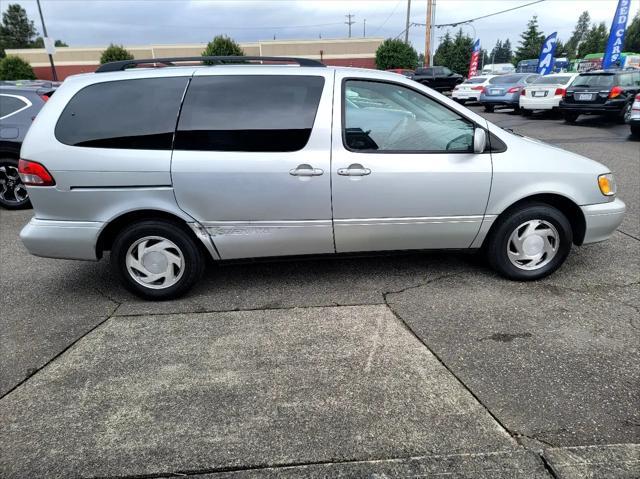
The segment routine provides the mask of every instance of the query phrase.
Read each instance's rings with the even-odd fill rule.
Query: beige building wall
[[[294,56],[318,59],[374,58],[376,50],[384,38],[367,38],[363,39],[304,40],[282,40],[253,42],[240,44],[247,56]],[[188,56],[200,56],[207,44],[196,44],[157,45],[141,46],[124,46],[127,50],[131,52],[135,59]],[[58,66],[73,65],[98,65],[105,46],[97,47],[57,47],[54,56],[54,61]],[[49,65],[48,55],[44,49],[6,49],[7,55],[16,55],[28,62],[34,67],[44,67]]]

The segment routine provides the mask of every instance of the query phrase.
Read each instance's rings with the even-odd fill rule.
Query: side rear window
[[[4,95],[0,95],[0,119],[7,117],[27,106],[27,103],[20,99],[14,96]]]
[[[181,100],[188,81],[187,77],[157,78],[126,80],[98,83],[86,87],[76,93],[66,106],[58,120],[55,130],[55,136],[62,143],[73,146],[104,148],[166,150],[171,148]]]
[[[324,83],[324,77],[316,76],[281,75],[232,75],[228,76],[205,76],[193,78],[185,97],[176,134],[175,149],[215,151],[284,152],[301,150],[307,143],[311,134]]]

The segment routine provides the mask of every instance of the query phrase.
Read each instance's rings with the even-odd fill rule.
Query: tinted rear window
[[[245,76],[212,76],[194,77],[187,92],[180,117],[175,145],[176,149],[188,150],[285,152],[301,150],[306,144],[310,136],[324,83],[324,78],[319,76],[275,75],[249,75]]]
[[[83,88],[70,100],[58,120],[55,131],[56,138],[63,143],[74,146],[127,149],[145,149],[160,150],[171,149],[180,103],[189,78],[182,77],[127,80],[99,83]]]
[[[486,77],[473,77],[463,82],[466,84],[474,84],[483,83],[486,79]]]
[[[612,87],[614,84],[615,75],[611,74],[604,74],[600,75],[580,75],[573,81],[572,86],[604,87],[607,88]]]
[[[490,85],[491,84],[514,84],[519,82],[525,76],[519,75],[502,75],[493,78],[489,80]]]
[[[12,96],[0,95],[0,119],[11,114],[26,106],[26,103],[18,98]]]
[[[544,84],[548,85],[557,84],[566,84],[573,78],[569,75],[548,75],[546,76],[542,76],[537,78],[532,82],[535,84]]]

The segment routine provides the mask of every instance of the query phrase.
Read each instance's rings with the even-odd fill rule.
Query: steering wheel
[[[450,150],[450,146],[454,143],[459,140],[464,139],[469,135],[465,134],[461,134],[450,141],[446,144],[445,149],[446,151]]]

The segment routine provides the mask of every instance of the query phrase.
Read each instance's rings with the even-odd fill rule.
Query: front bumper
[[[626,207],[624,202],[616,198],[613,202],[582,206],[581,208],[585,217],[586,223],[586,229],[583,244],[594,243],[608,239],[623,221]]]
[[[28,251],[33,255],[47,257],[56,258],[86,260],[97,260],[96,249],[97,240],[104,223],[100,222],[91,222],[48,220],[34,218],[20,231],[20,238]]]

